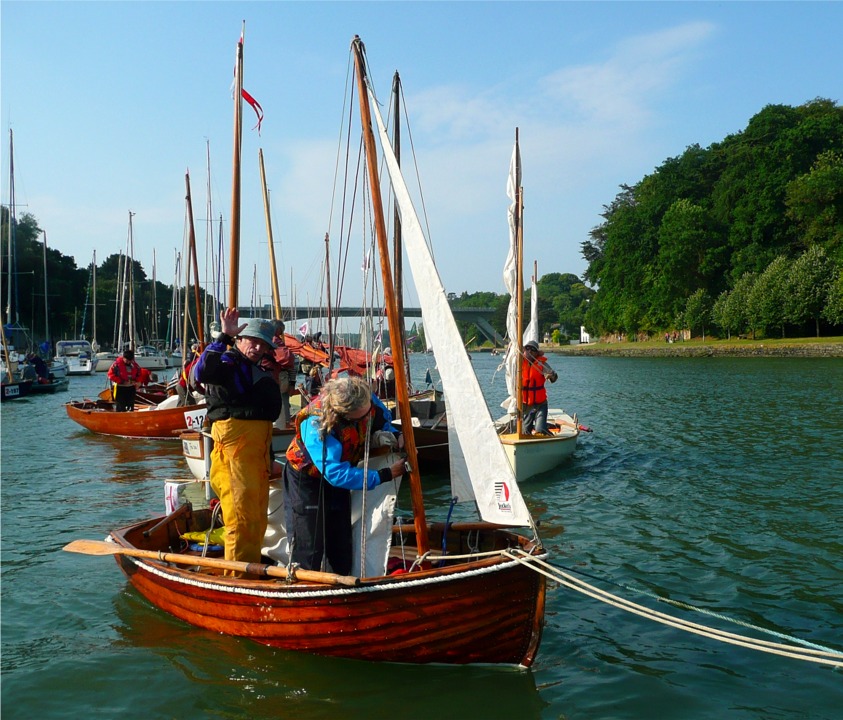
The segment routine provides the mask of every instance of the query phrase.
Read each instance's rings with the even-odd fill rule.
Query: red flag
[[[260,129],[263,118],[263,111],[261,106],[244,88],[241,92],[243,99],[252,107],[256,114],[257,118],[257,123],[254,129],[257,129],[260,136]]]

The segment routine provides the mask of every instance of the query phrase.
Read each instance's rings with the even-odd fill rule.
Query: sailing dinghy
[[[550,435],[524,434],[522,427],[522,401],[520,389],[523,384],[521,377],[524,344],[532,340],[538,343],[537,290],[535,276],[531,290],[531,320],[527,328],[523,328],[523,190],[521,186],[521,164],[517,130],[516,139],[511,160],[506,191],[511,201],[508,211],[510,244],[504,270],[504,280],[510,296],[507,318],[507,332],[510,342],[507,348],[504,363],[508,396],[502,405],[508,413],[497,421],[500,439],[519,482],[555,468],[572,455],[576,447],[580,430],[577,420],[560,409],[549,409],[547,425]]]

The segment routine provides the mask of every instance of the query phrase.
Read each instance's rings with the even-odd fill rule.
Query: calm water
[[[299,718],[591,718],[841,718],[843,671],[722,644],[658,625],[560,587],[549,587],[545,633],[533,670],[378,665],[286,653],[192,628],[158,611],[132,591],[112,559],[66,554],[59,549],[74,538],[103,538],[111,528],[163,512],[163,479],[189,476],[177,444],[102,438],[87,433],[67,419],[62,405],[69,399],[95,395],[104,383],[102,375],[72,379],[69,392],[4,404],[2,413],[2,718]],[[569,464],[522,487],[554,562],[822,644],[843,649],[843,364],[840,360],[555,358],[560,380],[550,388],[551,404],[579,414],[580,422],[592,427]],[[475,354],[473,362],[496,415],[503,377],[493,378],[498,358]],[[435,479],[428,493],[433,507],[447,504],[448,487]],[[654,608],[655,602],[609,584],[600,587]],[[420,379],[433,357],[413,355],[414,375]],[[695,614],[683,618],[737,632],[741,629]]]

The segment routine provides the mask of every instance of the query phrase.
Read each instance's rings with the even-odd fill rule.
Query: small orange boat
[[[186,429],[197,430],[203,425],[206,409],[204,405],[184,407],[160,408],[154,406],[137,408],[129,412],[117,412],[113,403],[100,400],[86,400],[66,402],[66,412],[70,419],[94,433],[124,437],[132,437],[154,439],[179,440],[179,432]]]

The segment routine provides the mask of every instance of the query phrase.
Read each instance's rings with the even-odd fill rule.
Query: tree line
[[[19,349],[39,345],[44,339],[53,344],[56,340],[83,338],[97,341],[102,348],[109,349],[116,343],[115,329],[120,318],[121,299],[118,290],[122,262],[124,274],[133,278],[135,314],[134,323],[141,343],[162,347],[174,345],[183,332],[171,326],[171,317],[175,311],[173,287],[149,278],[141,264],[134,259],[128,264],[125,257],[115,252],[96,266],[96,305],[94,305],[94,273],[93,260],[85,267],[78,267],[75,259],[45,245],[44,235],[34,215],[25,212],[10,225],[9,209],[3,206],[0,235],[2,239],[3,270],[0,290],[6,334]],[[196,317],[194,295],[191,291],[187,299],[190,317]],[[200,304],[205,304],[205,291],[200,289]],[[189,337],[196,337],[195,328],[189,328]],[[45,298],[45,270],[47,293]],[[183,306],[184,298],[178,300]]]

